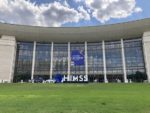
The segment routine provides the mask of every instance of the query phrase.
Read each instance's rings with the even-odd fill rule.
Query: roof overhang
[[[116,24],[99,26],[81,27],[42,27],[32,26],[20,25],[16,25],[0,23],[0,35],[4,35],[15,36],[17,41],[31,41],[48,42],[52,42],[52,41],[57,43],[74,42],[82,42],[86,41],[91,42],[95,42],[105,40],[120,40],[121,38],[125,39],[129,39],[138,37],[142,37],[143,33],[147,31],[150,31],[150,18],[145,19],[129,22]]]

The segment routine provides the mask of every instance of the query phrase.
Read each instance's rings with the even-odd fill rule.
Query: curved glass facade
[[[60,74],[67,75],[68,65],[68,45],[66,44],[54,44],[53,57],[53,75]]]
[[[51,55],[51,44],[39,43],[37,43],[36,46],[35,58],[35,62],[34,75],[35,75],[34,78],[36,78],[36,76],[44,76],[45,79],[48,79],[49,77],[50,69]]]
[[[123,44],[122,46],[121,40],[115,41],[105,41],[105,60],[106,66],[105,68],[104,61],[104,57],[103,53],[102,42],[92,43],[88,42],[86,47],[86,43],[68,43],[60,44],[54,43],[53,45],[53,49],[51,48],[52,44],[50,43],[37,43],[36,45],[34,70],[32,70],[33,48],[33,43],[23,42],[18,42],[17,45],[16,68],[15,74],[16,76],[20,76],[21,74],[26,75],[30,75],[29,79],[31,76],[31,71],[35,71],[34,72],[34,76],[41,76],[41,77],[45,76],[46,79],[50,78],[50,76],[54,77],[58,74],[65,75],[71,74],[69,75],[85,75],[87,72],[89,79],[89,81],[93,82],[96,78],[99,82],[104,82],[104,74],[106,73],[106,76],[109,82],[116,82],[118,79],[123,82],[124,80],[124,72],[126,72],[127,76],[127,78],[132,80],[133,81],[142,81],[146,79],[145,68],[144,62],[143,51],[142,40],[140,39],[134,39],[130,40],[123,40]],[[122,47],[123,47],[125,59],[125,69],[123,65]],[[106,72],[103,71],[106,69]],[[86,48],[87,46],[87,50],[86,52]],[[87,56],[85,56],[86,54],[87,52]],[[86,68],[86,64],[87,62],[87,66]],[[20,78],[23,79],[25,78]]]
[[[103,54],[102,47],[102,43],[88,43],[87,46],[88,66],[88,71],[89,81],[94,81],[94,79],[98,79],[98,81],[102,81],[100,82],[104,81],[104,77],[102,76],[104,76],[103,71]]]
[[[137,39],[133,40],[126,40],[124,41],[125,55],[126,67],[127,77],[128,79],[132,79],[132,81],[140,81],[141,77],[143,77],[143,79],[146,79],[145,68],[143,53],[142,40],[140,39]],[[142,76],[143,72],[145,76]]]
[[[121,79],[119,80],[123,81],[123,68],[121,52],[121,41],[116,41],[114,42],[106,42],[105,45],[106,62],[107,78],[109,82],[114,81],[116,81],[116,79]]]
[[[26,80],[31,79],[32,62],[33,52],[33,43],[19,42],[17,43],[17,47],[16,62],[15,73],[14,77],[14,81],[17,82],[17,81],[22,79],[26,81]]]
[[[71,72],[69,72],[73,75],[85,74],[85,61],[83,65],[78,65],[74,64],[74,62],[70,59],[71,64],[70,62],[71,65],[70,66],[71,70],[70,68]],[[85,47],[84,43],[82,44],[71,44],[70,47],[70,56],[71,56],[73,51],[78,51],[83,53],[84,55],[85,51]]]

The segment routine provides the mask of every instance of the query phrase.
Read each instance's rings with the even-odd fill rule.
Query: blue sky
[[[89,26],[111,24],[130,21],[135,20],[146,18],[150,18],[150,0],[0,0],[0,21],[6,23],[16,24],[27,25],[39,26],[52,27],[70,27]]]

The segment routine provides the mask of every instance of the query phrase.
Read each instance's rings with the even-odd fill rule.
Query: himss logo
[[[71,65],[84,65],[84,51],[82,50],[73,50],[71,53]]]
[[[86,75],[70,75],[68,79],[68,76],[64,75],[63,80],[65,82],[88,82],[88,76]]]
[[[74,55],[72,58],[73,61],[76,61],[84,59],[84,57],[79,55]]]

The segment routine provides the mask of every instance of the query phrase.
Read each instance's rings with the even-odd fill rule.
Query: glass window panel
[[[50,62],[51,58],[51,44],[39,43],[36,44],[35,60],[35,68],[34,75],[49,75],[50,73],[50,64],[51,60]]]
[[[71,62],[71,73],[74,75],[82,74],[85,75],[85,63],[84,61],[84,65],[74,65],[72,61]],[[84,43],[82,44],[71,44],[71,46],[70,51],[71,49],[70,53],[71,51],[70,56],[72,52],[73,51],[75,50],[82,51],[85,53],[85,47]]]
[[[87,46],[88,60],[88,74],[93,74],[91,75],[99,74],[103,73],[103,61],[102,48],[102,44],[100,43],[88,43]]]
[[[32,64],[33,48],[33,43],[21,42],[17,42],[17,46],[16,59],[15,72],[14,77],[14,81],[20,80],[16,78],[18,78],[18,75],[21,81],[21,79],[26,80],[31,79],[31,74]]]
[[[62,74],[66,75],[67,74],[68,66],[68,44],[54,44],[53,60],[53,72],[54,76],[56,74]]]
[[[127,72],[128,78],[131,78],[132,75],[134,77],[137,72],[145,73],[144,61],[143,52],[142,43],[142,39],[135,39],[131,40],[124,40],[125,55],[126,65]]]

